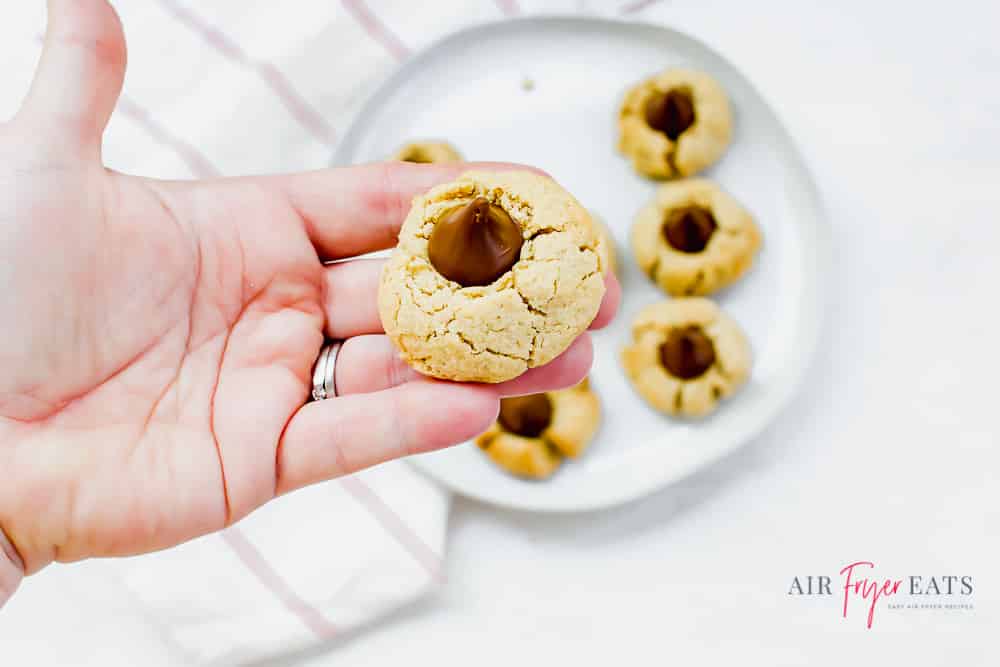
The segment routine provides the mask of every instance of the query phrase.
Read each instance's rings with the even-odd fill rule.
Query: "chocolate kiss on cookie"
[[[490,203],[486,198],[478,197],[469,203],[446,212],[435,226],[428,243],[428,256],[435,269],[446,278],[458,283],[464,287],[488,285],[504,274],[517,262],[523,242],[521,228],[502,208]]]
[[[538,437],[551,423],[553,409],[550,399],[543,393],[531,395],[501,399],[499,418],[500,424],[507,430],[517,435],[525,437]]]
[[[685,380],[697,378],[705,373],[716,361],[715,349],[711,339],[697,326],[689,326],[684,328],[670,330],[665,342],[660,345],[659,352],[661,363],[668,372],[674,376]]]
[[[704,250],[717,228],[717,223],[709,210],[696,206],[670,211],[662,228],[663,236],[672,247],[684,253],[698,253]]]
[[[678,137],[694,123],[695,119],[694,103],[689,93],[679,89],[675,89],[664,93],[658,92],[651,96],[644,107],[644,116],[647,123],[651,128],[663,132],[671,141],[676,141]]]

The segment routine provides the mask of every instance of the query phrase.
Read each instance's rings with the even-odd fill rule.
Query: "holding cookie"
[[[587,211],[552,179],[529,171],[471,172],[415,198],[401,230],[398,245],[382,273],[379,291],[379,312],[385,330],[410,365],[428,376],[458,381],[503,382],[554,359],[587,328],[597,314],[604,292],[601,239]]]

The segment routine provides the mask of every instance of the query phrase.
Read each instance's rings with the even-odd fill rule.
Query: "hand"
[[[121,90],[126,52],[118,19],[105,0],[49,0],[50,24],[41,65],[25,105],[13,121],[0,128],[0,369],[0,524],[31,574],[51,562],[157,550],[227,526],[279,494],[387,460],[460,442],[485,429],[496,418],[500,396],[566,387],[583,378],[592,360],[589,338],[584,334],[560,359],[501,386],[466,385],[422,379],[402,363],[381,329],[374,302],[380,262],[364,258],[328,266],[322,263],[392,246],[411,196],[465,169],[405,164],[376,165],[298,175],[194,182],[160,182],[107,171],[101,161],[101,136]],[[310,404],[311,371],[325,336],[348,339],[339,356],[337,385],[343,397]],[[619,291],[613,279],[596,325],[606,324],[615,310]]]

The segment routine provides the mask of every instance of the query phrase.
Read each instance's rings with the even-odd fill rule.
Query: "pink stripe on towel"
[[[661,0],[635,0],[624,5],[619,9],[619,13],[626,14],[636,13],[645,9],[659,2]]]
[[[341,485],[380,522],[389,534],[427,571],[432,580],[439,583],[443,581],[442,559],[402,519],[396,512],[363,481],[357,475],[340,478]]]
[[[379,43],[397,60],[404,60],[409,54],[409,50],[396,34],[391,31],[368,6],[363,0],[342,0],[343,6],[355,19],[372,39]]]
[[[321,612],[298,596],[258,550],[237,527],[231,527],[221,533],[222,539],[235,553],[252,575],[277,598],[288,611],[297,617],[320,639],[329,639],[337,635],[338,630]]]
[[[200,35],[206,43],[227,58],[255,72],[258,76],[275,94],[293,117],[318,140],[328,145],[332,145],[335,138],[335,131],[320,112],[310,105],[294,87],[289,79],[272,63],[254,60],[231,38],[220,29],[205,22],[194,13],[172,0],[158,0],[161,6],[180,23]]]
[[[511,17],[519,15],[521,12],[517,0],[494,0],[499,8],[506,16]]]

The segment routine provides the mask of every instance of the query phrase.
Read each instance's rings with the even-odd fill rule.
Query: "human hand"
[[[125,47],[119,21],[106,0],[49,0],[50,22],[42,63],[23,109],[0,130],[0,369],[0,525],[29,574],[54,561],[138,553],[167,547],[231,524],[279,494],[388,460],[461,442],[486,429],[496,417],[500,397],[567,387],[583,378],[593,357],[587,334],[556,360],[503,385],[450,384],[421,377],[404,365],[381,330],[375,296],[381,261],[369,259],[324,264],[393,245],[411,196],[460,173],[466,167],[388,164],[295,175],[167,183],[110,172],[101,163],[101,138],[124,81]],[[337,363],[338,398],[310,404],[311,368],[326,336],[346,340]],[[594,326],[605,325],[616,309],[620,290],[613,278]],[[5,585],[0,563],[0,600]]]

